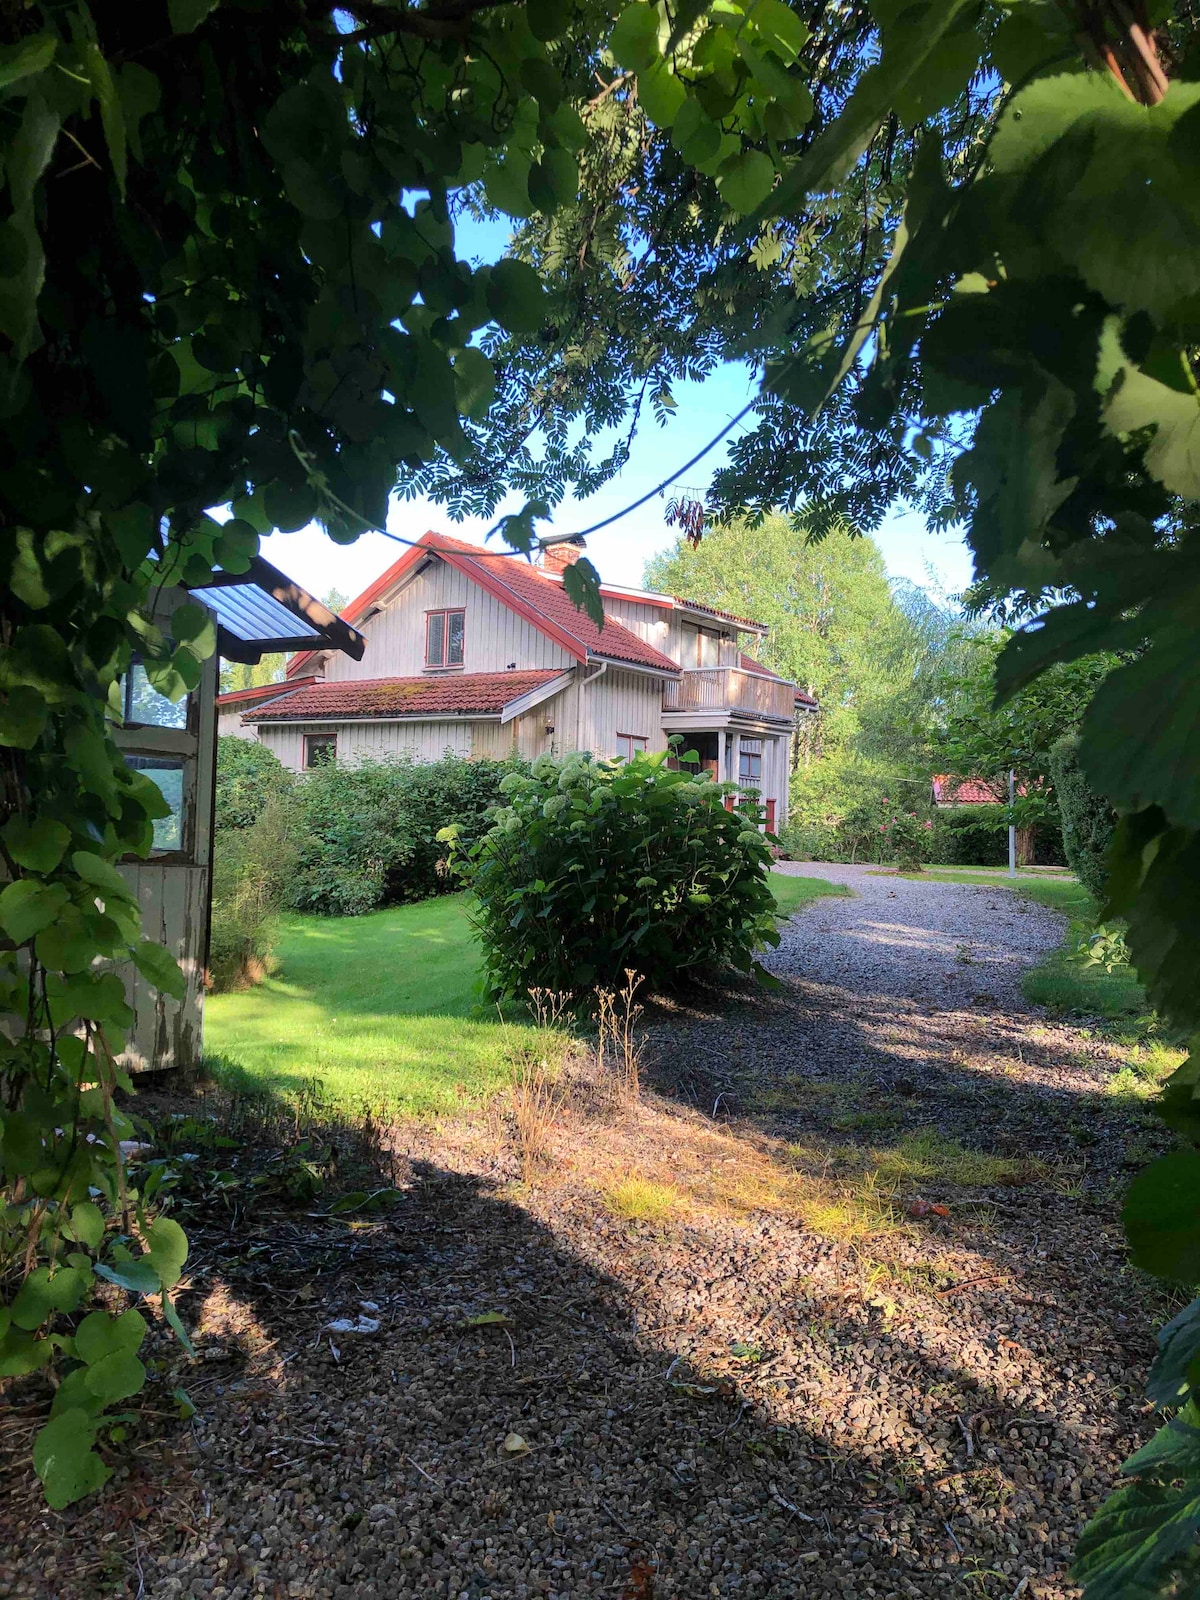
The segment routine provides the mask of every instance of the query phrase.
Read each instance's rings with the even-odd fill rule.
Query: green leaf
[[[114,864],[93,852],[80,850],[73,852],[70,860],[74,870],[82,880],[102,896],[136,903],[136,898],[129,885]]]
[[[10,689],[0,700],[0,746],[28,750],[36,744],[46,726],[49,716],[49,708],[44,698],[36,689],[20,686]]]
[[[797,14],[781,0],[757,0],[749,12],[749,19],[760,41],[770,45],[785,61],[794,62],[811,36],[809,29]]]
[[[655,126],[665,129],[671,127],[687,99],[687,91],[682,81],[671,72],[666,62],[660,62],[640,74],[638,80],[638,98],[643,110]]]
[[[533,268],[523,261],[505,258],[491,268],[485,293],[488,309],[498,324],[510,333],[533,333],[539,331],[545,316],[545,296],[541,282]]]
[[[1200,1526],[1200,1413],[1191,1403],[1178,1416],[1158,1431],[1147,1446],[1122,1464],[1121,1474],[1138,1476],[1142,1481],[1117,1491],[1102,1506],[1080,1536],[1073,1575],[1085,1584],[1086,1600],[1151,1600],[1155,1597],[1191,1592],[1192,1584],[1180,1589],[1170,1580],[1193,1549]]]
[[[186,978],[176,959],[162,946],[149,941],[142,941],[133,950],[132,957],[140,973],[156,988],[178,1000],[183,999],[186,989]]]
[[[468,346],[454,357],[455,385],[459,408],[466,415],[478,421],[485,417],[494,397],[496,384],[494,367],[482,351],[473,346]]]
[[[1174,1407],[1180,1405],[1185,1396],[1200,1383],[1200,1298],[1196,1298],[1157,1334],[1159,1353],[1150,1371],[1146,1387],[1148,1398],[1160,1407]]]
[[[97,45],[90,42],[83,46],[83,58],[100,110],[101,123],[120,194],[125,198],[127,167],[127,149],[123,109],[109,64]]]
[[[138,1393],[145,1384],[146,1369],[138,1357],[129,1349],[121,1349],[100,1358],[88,1367],[85,1387],[105,1406]]]
[[[1173,823],[1200,827],[1200,755],[1192,739],[1200,712],[1200,666],[1192,638],[1176,633],[1160,639],[1140,657],[1112,672],[1100,687],[1087,710],[1081,726],[1080,762],[1093,789],[1109,798],[1119,810],[1137,811],[1156,804]]]
[[[99,1489],[111,1474],[92,1447],[95,1437],[95,1423],[85,1410],[74,1408],[65,1411],[47,1423],[39,1432],[34,1441],[33,1458],[35,1469],[44,1486],[47,1501],[52,1508],[60,1509]]]
[[[43,32],[25,37],[0,49],[0,90],[23,78],[45,70],[52,62],[57,46],[57,39],[53,33]]]
[[[88,1286],[88,1277],[76,1267],[61,1267],[55,1270],[43,1265],[28,1274],[13,1300],[11,1310],[13,1323],[16,1327],[31,1331],[38,1328],[55,1312],[70,1312],[77,1308]]]
[[[566,149],[554,148],[546,151],[541,161],[531,168],[528,181],[530,198],[541,212],[548,214],[576,200],[579,187],[579,170],[574,158]]]
[[[1148,469],[1169,490],[1191,500],[1200,496],[1200,396],[1171,387],[1128,364],[1121,368],[1103,406],[1103,423],[1109,432],[1121,438],[1144,434],[1147,440],[1145,458]]]
[[[90,1365],[120,1351],[137,1352],[148,1331],[145,1319],[136,1309],[130,1308],[118,1316],[99,1310],[89,1313],[80,1324],[74,1335],[75,1349],[80,1360]]]
[[[168,0],[168,14],[173,31],[178,34],[194,32],[216,7],[218,0]]]
[[[567,597],[577,609],[584,611],[598,627],[603,628],[604,620],[603,602],[601,597],[599,575],[590,561],[585,556],[565,568],[563,575],[563,589]]]
[[[54,921],[69,899],[68,891],[61,883],[46,884],[32,878],[23,878],[8,884],[0,894],[0,928],[17,945],[23,944]]]
[[[1161,325],[1172,312],[1200,290],[1200,200],[1190,114],[1200,107],[1200,83],[1174,81],[1161,102],[1149,107],[1130,101],[1109,73],[1069,71],[1036,80],[1016,96],[1000,121],[989,154],[998,178],[1022,180],[1028,203],[1016,221],[1018,233],[1037,237],[1046,249],[1045,268],[1064,263],[1112,304],[1131,312],[1145,310]],[[1120,231],[1111,227],[1114,214],[1122,218]]]
[[[69,829],[61,823],[44,818],[31,820],[21,815],[13,815],[4,826],[3,839],[8,852],[18,865],[36,873],[50,873],[61,861],[71,837]]]
[[[94,1250],[99,1246],[104,1236],[105,1226],[103,1215],[97,1205],[89,1201],[83,1201],[72,1207],[69,1224],[66,1230],[68,1237]]]
[[[159,1277],[150,1264],[144,1259],[113,1264],[97,1262],[94,1269],[97,1275],[114,1284],[131,1292],[146,1295],[157,1293],[161,1287]]]
[[[202,605],[190,602],[177,607],[172,614],[171,633],[177,641],[188,644],[193,654],[202,659],[206,659],[216,650],[216,622],[212,612]]]
[[[757,150],[744,150],[732,156],[721,165],[717,180],[717,186],[723,200],[734,210],[748,216],[759,207],[769,194],[774,182],[775,168],[769,156]]]
[[[509,151],[504,161],[491,165],[484,177],[484,190],[489,204],[511,216],[522,219],[531,217],[534,207],[529,191],[531,164],[529,158],[518,151]]]
[[[262,494],[263,510],[272,528],[285,532],[295,532],[315,520],[317,509],[316,495],[308,483],[295,486],[281,482],[274,482],[264,488]]]
[[[176,1307],[168,1293],[164,1291],[162,1295],[161,1304],[164,1317],[174,1332],[187,1353],[191,1355],[195,1354],[194,1347],[187,1331],[180,1318]]]
[[[1122,1212],[1134,1264],[1148,1272],[1173,1281],[1190,1284],[1200,1281],[1200,1152],[1180,1149],[1158,1159],[1136,1176],[1130,1186]]]
[[[615,58],[621,66],[639,72],[649,67],[659,56],[659,14],[653,6],[635,2],[624,9],[615,23],[610,40],[610,47]]]
[[[180,1420],[187,1421],[197,1414],[197,1407],[182,1387],[176,1387],[172,1392],[172,1397],[177,1404]]]
[[[148,1247],[147,1258],[158,1275],[164,1290],[172,1288],[179,1281],[188,1253],[187,1237],[183,1229],[172,1217],[158,1216],[145,1234]]]

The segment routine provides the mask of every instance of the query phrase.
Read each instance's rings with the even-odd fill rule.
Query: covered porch
[[[678,734],[683,738],[682,752],[696,751],[696,769],[710,772],[715,781],[736,783],[746,796],[756,798],[764,810],[766,830],[773,832],[787,820],[791,724],[775,717],[756,717],[737,711],[721,712],[707,711],[664,712],[662,721],[667,737]]]

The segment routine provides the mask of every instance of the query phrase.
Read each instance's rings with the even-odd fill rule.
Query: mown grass
[[[563,1048],[562,1036],[504,1020],[480,1005],[480,956],[460,894],[355,917],[292,916],[282,920],[275,972],[256,988],[206,998],[205,1042],[210,1072],[224,1086],[243,1091],[268,1091],[285,1097],[309,1094],[318,1082],[325,1102],[348,1115],[364,1110],[401,1115],[439,1114],[476,1106],[513,1082],[518,1062],[553,1045]],[[846,892],[822,881],[772,874],[771,885],[783,915],[819,894]]]
[[[254,990],[208,997],[205,1009],[205,1043],[217,1078],[232,1087],[284,1094],[302,1092],[318,1079],[330,1102],[347,1111],[367,1109],[403,1114],[436,1114],[476,1105],[513,1080],[515,1060],[527,1049],[543,1047],[545,1037],[532,1027],[507,1023],[480,1010],[478,984],[480,962],[461,896],[448,896],[352,918],[290,917],[282,924],[277,973]]]
[[[817,898],[827,896],[847,897],[852,893],[848,886],[830,882],[821,878],[771,872],[770,881],[780,917],[788,917],[802,906]]]

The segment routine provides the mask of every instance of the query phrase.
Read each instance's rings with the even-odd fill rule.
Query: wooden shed
[[[220,657],[252,665],[271,652],[333,648],[361,659],[365,638],[262,558],[255,558],[245,574],[217,574],[206,587],[161,589],[154,597],[152,619],[169,636],[173,614],[181,604],[199,601],[214,615],[219,650],[204,663],[199,685],[182,700],[172,701],[152,688],[143,668],[136,660],[124,682],[123,720],[113,733],[128,762],[156,782],[170,806],[170,814],[154,823],[154,845],[148,858],[127,857],[122,869],[141,906],[145,936],[167,947],[181,964],[188,986],[180,1002],[153,990],[131,966],[125,973],[127,994],[136,1016],[121,1063],[131,1071],[177,1069],[189,1076],[198,1070],[202,1054],[203,1003],[210,923],[216,729],[215,705]]]

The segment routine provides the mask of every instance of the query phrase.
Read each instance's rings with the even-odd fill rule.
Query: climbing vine
[[[474,336],[483,325],[535,331],[548,312],[537,274],[515,259],[476,269],[456,257],[447,196],[476,178],[518,183],[545,209],[572,190],[581,126],[546,42],[559,30],[553,0],[520,9],[453,0],[419,9],[173,0],[133,7],[82,3],[9,8],[0,27],[0,579],[0,861],[0,986],[6,1022],[0,1037],[3,1209],[0,1213],[0,1378],[54,1368],[54,1405],[33,1449],[49,1503],[61,1507],[103,1484],[110,1409],[142,1389],[147,1315],[161,1316],[187,1340],[171,1299],[186,1263],[186,1238],[154,1187],[126,1169],[121,1146],[136,1130],[116,1101],[129,1082],[119,1063],[131,1017],[123,975],[131,962],[147,982],[180,996],[184,979],[169,951],[141,936],[138,905],[117,862],[146,855],[166,801],[147,776],[127,766],[111,734],[121,715],[123,678],[138,661],[155,691],[177,700],[195,687],[217,640],[212,615],[181,588],[247,569],[261,533],[321,520],[336,540],[383,521],[398,466],[462,450],[462,419],[486,414],[496,379]],[[179,589],[168,626],[153,624],[152,591]],[[530,513],[506,525],[511,544],[530,543]]]

